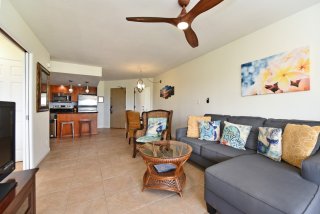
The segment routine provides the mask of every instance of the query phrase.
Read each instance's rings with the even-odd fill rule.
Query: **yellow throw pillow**
[[[286,162],[299,168],[303,167],[301,162],[310,156],[317,142],[318,137],[320,130],[320,126],[315,126],[313,127],[306,125],[287,124],[284,131],[282,139],[282,160],[286,161]]]
[[[202,121],[211,121],[211,117],[195,116],[189,116],[188,120],[188,124],[187,137],[194,138],[199,138],[199,122]]]

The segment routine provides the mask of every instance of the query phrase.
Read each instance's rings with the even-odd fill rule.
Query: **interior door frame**
[[[31,103],[29,101],[30,95],[30,91],[29,87],[31,84],[30,82],[32,78],[30,70],[32,70],[32,54],[31,54],[5,31],[0,27],[0,33],[6,37],[9,40],[17,47],[25,53],[25,61],[24,70],[25,70],[24,74],[25,78],[24,77],[25,85],[25,115],[25,141],[23,147],[23,169],[30,169],[30,154],[31,148],[30,141],[31,143],[30,135],[31,131],[30,120],[30,107]]]

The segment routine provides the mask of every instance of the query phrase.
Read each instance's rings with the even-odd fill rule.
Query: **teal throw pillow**
[[[257,153],[264,155],[275,161],[281,161],[282,149],[282,142],[281,144],[282,136],[282,129],[278,128],[264,127],[259,127],[259,133],[257,147]]]
[[[167,118],[148,118],[148,125],[147,129],[146,136],[159,137],[161,137],[163,131],[166,130],[167,122]]]
[[[250,126],[235,124],[228,122],[224,121],[225,125],[220,143],[225,145],[230,146],[237,149],[245,150],[245,146],[246,142],[251,130],[252,126]]]
[[[219,141],[220,139],[220,121],[201,121],[199,122],[200,136],[199,140],[214,141]]]

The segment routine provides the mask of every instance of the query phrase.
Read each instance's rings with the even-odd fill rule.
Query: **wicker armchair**
[[[141,128],[134,131],[133,144],[133,158],[137,157],[136,156],[137,150],[137,144],[142,144],[147,142],[138,142],[137,140],[141,137],[145,136],[147,132],[149,118],[165,118],[167,119],[166,126],[165,130],[162,133],[160,139],[156,139],[159,140],[170,140],[171,138],[171,128],[173,111],[159,110],[152,110],[154,111],[144,112],[143,111],[142,116],[143,124]],[[150,142],[153,142],[154,140],[150,139],[149,143]]]
[[[128,139],[128,141],[129,145],[131,141],[134,136],[134,132],[136,129],[140,129],[141,127],[140,117],[140,113],[135,111],[129,110],[127,110],[126,113],[126,139]]]

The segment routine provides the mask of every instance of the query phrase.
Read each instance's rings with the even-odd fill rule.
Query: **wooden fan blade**
[[[187,14],[184,18],[190,25],[194,19],[199,15],[202,13],[207,11],[214,7],[223,1],[224,0],[200,0]]]
[[[191,27],[190,25],[190,27],[185,30],[184,29],[185,36],[189,44],[194,48],[198,46],[199,45],[197,36],[196,34]]]
[[[154,17],[127,17],[126,19],[127,21],[140,22],[158,23],[167,23],[171,24],[175,26],[178,24],[178,19],[176,18],[170,18]]]

